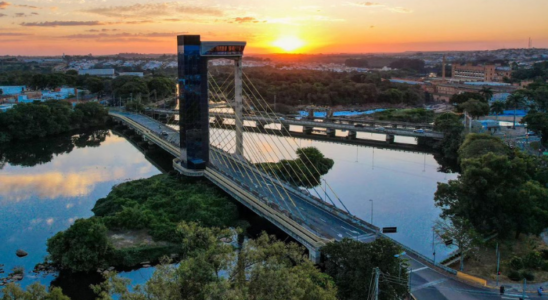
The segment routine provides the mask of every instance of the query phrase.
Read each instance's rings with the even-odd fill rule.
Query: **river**
[[[91,210],[98,199],[106,196],[115,185],[130,180],[150,177],[170,168],[171,158],[160,151],[144,154],[135,143],[116,132],[108,129],[23,143],[14,143],[0,149],[0,264],[5,273],[0,274],[0,281],[15,267],[21,266],[25,268],[25,277],[21,282],[22,287],[36,281],[47,285],[56,279],[57,274],[37,275],[31,272],[35,265],[43,261],[46,254],[46,240],[56,233],[66,229],[78,218],[86,218],[92,216]],[[324,177],[352,213],[369,222],[373,214],[373,223],[380,227],[395,226],[399,230],[391,237],[432,258],[432,226],[439,214],[439,209],[434,206],[433,197],[437,183],[456,178],[457,174],[446,174],[439,171],[439,165],[431,154],[408,152],[299,139],[282,139],[280,143],[295,147],[314,146],[336,162],[333,169]],[[135,283],[143,283],[153,273],[154,267],[122,273],[123,277],[129,278]],[[261,145],[266,151],[277,152],[272,144],[266,143],[273,137],[260,134],[246,133],[246,140],[265,141]],[[445,258],[451,250],[436,244],[437,260]],[[30,254],[22,259],[15,255],[16,249],[24,249]],[[64,287],[72,285],[66,283],[76,278],[58,280],[54,283]],[[256,222],[251,222],[256,233],[264,228]],[[286,153],[285,158],[293,156]]]

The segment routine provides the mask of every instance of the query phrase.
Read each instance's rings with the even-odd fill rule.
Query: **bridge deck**
[[[234,158],[233,155],[211,146],[211,161],[204,175],[225,190],[230,189],[235,192],[234,186],[238,186],[240,191],[246,193],[239,196],[261,204],[263,210],[265,205],[276,213],[278,217],[282,217],[285,221],[299,224],[306,232],[301,231],[301,235],[307,237],[316,244],[322,244],[330,240],[339,240],[343,238],[357,238],[362,241],[371,241],[375,239],[377,228],[315,197],[311,197],[298,189],[250,166],[247,162]],[[122,119],[150,141],[156,144],[177,158],[179,154],[179,132],[151,118],[141,115],[123,112],[111,112],[112,116]],[[165,137],[161,136],[162,131],[169,134]],[[225,164],[229,159],[233,164]],[[248,207],[250,203],[242,203]],[[288,192],[281,193],[282,189]]]
[[[381,121],[364,121],[348,119],[344,120],[348,122],[365,123],[364,127],[356,127],[351,124],[345,124],[329,122],[318,122],[304,119],[300,120],[284,119],[248,115],[243,117],[244,121],[255,121],[264,124],[277,124],[301,126],[305,127],[322,128],[338,130],[384,134],[413,137],[423,137],[437,139],[443,139],[444,133],[428,130],[426,130],[422,133],[416,133],[413,129],[395,128],[389,127],[395,125],[409,127],[409,123]],[[215,117],[219,117],[225,119],[234,119],[236,115],[228,113],[210,112],[210,116]],[[154,112],[166,114],[178,114],[178,111],[166,110],[150,110]],[[376,124],[388,126],[386,128],[382,127],[377,127],[370,124]],[[428,124],[428,129],[432,126]]]

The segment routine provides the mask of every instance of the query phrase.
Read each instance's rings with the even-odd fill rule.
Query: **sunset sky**
[[[249,42],[245,53],[297,52],[302,53],[352,53],[448,50],[490,50],[502,48],[526,47],[530,36],[534,47],[548,47],[548,0],[380,0],[376,1],[278,0],[197,0],[193,1],[85,0],[0,0],[0,55],[10,55],[113,54],[121,52],[156,53],[175,53],[176,35],[185,33],[202,34],[202,40],[241,40]]]

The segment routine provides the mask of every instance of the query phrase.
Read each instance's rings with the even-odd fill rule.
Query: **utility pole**
[[[433,258],[434,266],[436,262],[435,254],[436,256],[435,247],[435,231],[433,226],[432,231],[433,229],[432,233],[433,231],[432,244]]]
[[[497,264],[497,271],[496,286],[500,285],[499,284],[500,264],[500,254],[498,242],[497,241],[496,248]]]
[[[527,283],[527,279],[524,279],[523,287],[522,298],[525,299],[526,295],[526,289]]]
[[[378,267],[374,269],[375,273],[375,300],[378,300],[379,298],[379,280],[380,272],[378,268]]]

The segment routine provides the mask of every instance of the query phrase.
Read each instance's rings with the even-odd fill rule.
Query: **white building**
[[[114,78],[115,72],[115,70],[113,69],[82,69],[84,70],[79,70],[78,73],[80,75],[87,75],[103,77],[107,77]]]

